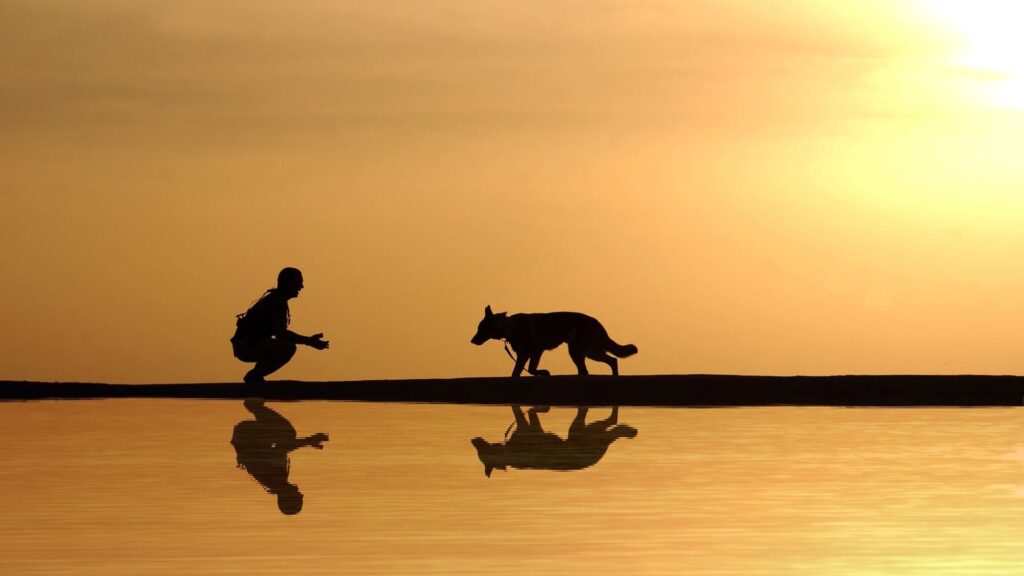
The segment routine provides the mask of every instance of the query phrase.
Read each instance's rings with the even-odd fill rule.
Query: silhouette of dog
[[[618,362],[612,355],[623,358],[636,354],[638,350],[634,344],[620,345],[612,340],[603,326],[594,318],[578,312],[522,313],[509,316],[505,312],[494,314],[488,304],[476,333],[471,340],[474,345],[481,345],[489,339],[505,340],[510,344],[516,355],[512,377],[519,377],[525,365],[530,374],[536,376],[550,376],[549,371],[538,369],[538,363],[544,351],[553,349],[564,343],[568,344],[569,355],[576,366],[579,375],[588,375],[585,358],[605,363],[610,366],[613,375],[618,375]]]
[[[586,424],[588,408],[579,407],[565,439],[543,429],[537,413],[547,412],[549,407],[532,407],[524,414],[520,406],[513,405],[512,409],[515,420],[515,431],[503,442],[491,443],[478,436],[471,441],[484,468],[485,475],[489,478],[494,469],[505,470],[509,467],[517,469],[538,469],[560,471],[580,470],[596,464],[605,454],[612,443],[619,438],[633,438],[637,436],[637,429],[626,424],[618,424],[618,406],[613,407],[609,418]]]

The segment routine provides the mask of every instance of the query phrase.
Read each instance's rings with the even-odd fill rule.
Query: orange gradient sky
[[[496,341],[477,349],[468,342],[486,304],[507,311],[579,310],[600,318],[616,341],[636,343],[641,353],[621,363],[622,373],[1024,373],[1019,324],[1024,318],[1024,86],[1023,43],[1011,24],[1024,17],[1016,2],[934,0],[786,1],[500,2],[192,2],[7,0],[0,8],[0,231],[0,297],[6,304],[0,339],[0,379],[154,382],[237,381],[247,368],[229,354],[233,320],[288,265],[304,270],[307,290],[291,305],[296,332],[325,332],[333,347],[321,354],[305,347],[275,378],[334,379],[506,375],[512,364]],[[572,373],[565,350],[547,354],[542,367]]]

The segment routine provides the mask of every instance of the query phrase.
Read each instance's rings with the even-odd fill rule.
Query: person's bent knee
[[[294,342],[286,340],[282,340],[278,342],[276,353],[285,362],[289,361],[293,357],[297,350],[297,346]]]

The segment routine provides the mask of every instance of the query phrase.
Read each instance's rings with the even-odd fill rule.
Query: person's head
[[[296,297],[303,287],[303,279],[301,271],[296,268],[290,267],[286,267],[281,270],[278,275],[277,286],[277,290],[281,292],[290,298]]]
[[[278,506],[280,511],[286,515],[292,515],[297,514],[302,510],[303,504],[303,496],[296,485],[291,484],[287,484],[286,487],[277,493]]]

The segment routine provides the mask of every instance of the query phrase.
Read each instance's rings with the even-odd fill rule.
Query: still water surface
[[[618,413],[621,435],[593,465],[566,471],[495,467],[488,478],[472,438],[500,444],[514,419],[511,407],[311,402],[248,404],[239,401],[109,400],[0,403],[6,458],[0,473],[0,574],[176,575],[181,574],[445,574],[954,575],[1024,575],[1024,413],[1019,409],[854,409],[820,408],[688,409],[621,408]],[[574,467],[589,464],[600,456],[601,434],[577,434],[573,445],[548,436],[521,436],[518,449],[491,448],[491,464]],[[545,430],[565,439],[578,410],[557,407],[536,416]],[[302,438],[325,432],[330,440],[288,452],[288,421]],[[587,423],[608,418],[611,408],[591,408]],[[293,501],[287,492],[302,493],[300,512]],[[268,490],[286,494],[283,509]]]

